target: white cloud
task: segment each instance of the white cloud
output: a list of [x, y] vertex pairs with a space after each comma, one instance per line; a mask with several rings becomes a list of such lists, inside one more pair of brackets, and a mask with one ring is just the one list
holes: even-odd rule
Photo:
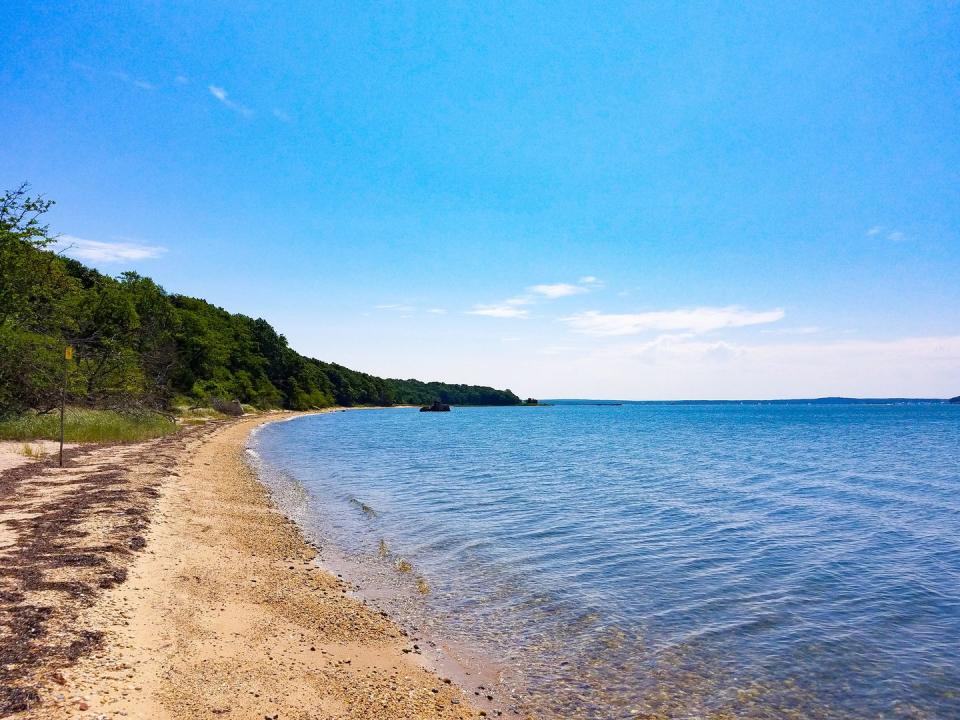
[[822, 329], [818, 326], [801, 326], [797, 327], [785, 328], [766, 329], [762, 331], [764, 334], [779, 335], [807, 335], [819, 333]]
[[[822, 342], [795, 341], [770, 344], [741, 344], [724, 341], [705, 341], [683, 334], [660, 336], [648, 342], [622, 344], [597, 348], [571, 361], [571, 382], [580, 376], [594, 377], [618, 390], [596, 391], [586, 396], [637, 398], [761, 398], [842, 395], [861, 397], [944, 397], [955, 393], [950, 386], [960, 359], [960, 336], [917, 337], [888, 340], [845, 340]], [[643, 378], [644, 388], [638, 387], [632, 379]], [[638, 374], [638, 363], [644, 370]]]
[[865, 234], [869, 237], [877, 237], [882, 235], [883, 237], [892, 242], [902, 242], [908, 239], [905, 233], [897, 229], [878, 225], [870, 228]]
[[246, 107], [230, 99], [227, 91], [221, 87], [213, 85], [209, 85], [208, 90], [216, 99], [230, 109], [248, 118], [253, 115], [253, 111]]
[[183, 75], [178, 75], [174, 78], [174, 82], [178, 85], [185, 85], [189, 83], [189, 79]]
[[546, 343], [542, 351], [529, 352], [529, 341], [524, 344], [525, 352], [505, 348], [499, 355], [493, 347], [475, 367], [477, 375], [496, 385], [508, 386], [524, 396], [638, 399], [721, 399], [806, 398], [839, 395], [857, 397], [950, 397], [957, 394], [956, 368], [960, 366], [960, 335], [885, 339], [843, 339], [824, 341], [797, 338], [770, 343], [758, 342], [744, 343], [683, 333], [666, 333], [645, 342], [622, 337], [619, 342], [572, 345], [555, 348]]
[[148, 81], [140, 79], [133, 78], [125, 72], [121, 71], [109, 71], [108, 75], [124, 83], [139, 89], [151, 91], [156, 89], [156, 85]]
[[558, 299], [590, 292], [590, 285], [601, 288], [602, 284], [596, 277], [586, 276], [581, 278], [578, 285], [567, 283], [539, 284], [527, 287], [525, 294], [508, 298], [500, 303], [488, 305], [476, 305], [474, 309], [470, 314], [485, 315], [493, 317], [522, 317], [528, 315], [527, 311], [519, 311], [516, 306], [531, 305], [541, 301]]
[[[375, 305], [374, 309], [382, 311], [388, 311], [398, 313], [406, 317], [419, 311], [419, 308], [413, 304], [400, 302], [398, 303], [383, 303]], [[436, 307], [423, 309], [423, 312], [434, 315], [442, 315], [447, 313], [447, 309]]]
[[562, 319], [574, 332], [596, 336], [620, 336], [652, 331], [662, 332], [684, 330], [699, 334], [721, 329], [771, 323], [782, 319], [785, 314], [783, 310], [753, 311], [735, 306], [722, 307], [706, 307], [627, 314], [608, 314], [595, 311], [582, 312]]
[[500, 304], [498, 305], [475, 305], [473, 309], [467, 312], [467, 314], [498, 318], [526, 318], [530, 311], [519, 308], [513, 305]]
[[158, 89], [155, 84], [146, 80], [132, 77], [127, 73], [123, 71], [103, 71], [82, 63], [72, 62], [72, 66], [80, 70], [91, 81], [104, 76], [112, 78], [132, 87], [142, 90], [152, 91]]
[[687, 360], [713, 358], [727, 358], [742, 354], [742, 347], [721, 340], [715, 341], [697, 340], [695, 333], [665, 333], [647, 341], [597, 347], [590, 354], [591, 358], [605, 361], [631, 359], [638, 359], [649, 362], [661, 360], [669, 362], [673, 362], [683, 359]]
[[505, 300], [503, 304], [512, 305], [526, 305], [534, 303], [537, 299], [530, 295], [524, 295], [522, 296], [518, 296]]
[[166, 252], [166, 248], [162, 247], [127, 241], [117, 242], [108, 242], [85, 239], [69, 235], [61, 235], [57, 240], [56, 246], [57, 250], [70, 257], [80, 260], [92, 262], [115, 263], [158, 258]]
[[564, 283], [557, 283], [555, 284], [540, 284], [529, 287], [527, 291], [548, 299], [555, 299], [583, 293], [588, 292], [587, 288], [581, 286]]
[[272, 115], [278, 120], [285, 123], [291, 123], [292, 119], [289, 114], [282, 110], [275, 107], [272, 111]]

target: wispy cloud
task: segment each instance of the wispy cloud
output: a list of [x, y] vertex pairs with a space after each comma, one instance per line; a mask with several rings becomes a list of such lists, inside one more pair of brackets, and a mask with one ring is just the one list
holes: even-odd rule
[[431, 315], [443, 315], [447, 313], [446, 308], [436, 307], [422, 308], [410, 302], [397, 302], [393, 303], [383, 303], [373, 306], [373, 309], [383, 312], [395, 313], [403, 317], [408, 317], [421, 312]]
[[652, 331], [660, 332], [683, 331], [699, 334], [721, 329], [772, 323], [785, 317], [784, 310], [752, 311], [736, 306], [722, 307], [705, 307], [626, 314], [609, 314], [596, 311], [582, 312], [562, 319], [573, 331], [591, 336], [617, 336], [632, 335]]
[[189, 83], [189, 78], [183, 75], [177, 75], [174, 79], [175, 84], [180, 85], [185, 85]]
[[660, 364], [674, 369], [687, 363], [706, 371], [709, 361], [718, 361], [729, 365], [729, 361], [735, 360], [747, 379], [751, 373], [745, 368], [764, 366], [764, 372], [782, 372], [783, 367], [794, 366], [809, 376], [840, 371], [846, 375], [851, 367], [858, 367], [867, 372], [889, 362], [909, 367], [911, 360], [940, 363], [945, 369], [960, 360], [960, 336], [919, 337], [890, 340], [841, 340], [817, 343], [796, 341], [772, 344], [742, 344], [725, 341], [704, 341], [687, 334], [663, 334], [647, 342], [610, 345], [596, 348], [586, 358], [597, 361], [628, 361], [633, 359]]
[[504, 304], [494, 305], [475, 305], [473, 309], [467, 312], [467, 314], [498, 318], [524, 318], [529, 315], [529, 311], [514, 305]]
[[664, 333], [648, 341], [599, 347], [592, 351], [590, 357], [597, 360], [614, 360], [637, 359], [648, 361], [667, 361], [721, 359], [728, 359], [741, 355], [746, 351], [745, 347], [721, 340], [715, 341], [697, 340], [694, 333]]
[[956, 369], [960, 364], [960, 335], [885, 339], [843, 339], [818, 341], [808, 337], [778, 341], [739, 342], [715, 337], [673, 333], [658, 335], [648, 340], [635, 337], [573, 345], [555, 357], [530, 346], [527, 338], [522, 355], [509, 350], [485, 359], [487, 372], [524, 388], [524, 394], [548, 397], [593, 397], [647, 399], [820, 397], [834, 395], [861, 397], [948, 397], [956, 395]]
[[908, 239], [906, 235], [903, 231], [896, 229], [878, 225], [870, 228], [866, 233], [866, 237], [882, 237], [892, 242], [902, 242]]
[[167, 251], [165, 247], [127, 241], [109, 242], [85, 239], [69, 235], [62, 235], [57, 239], [56, 246], [57, 250], [70, 257], [80, 260], [92, 262], [115, 263], [159, 258]]
[[88, 79], [92, 81], [99, 77], [108, 77], [140, 90], [152, 91], [157, 89], [157, 85], [152, 82], [132, 76], [126, 72], [117, 70], [107, 71], [103, 71], [85, 64], [73, 61], [72, 66], [80, 70]]
[[111, 71], [106, 73], [111, 77], [131, 86], [143, 90], [149, 90], [151, 91], [156, 89], [156, 85], [148, 81], [132, 77], [124, 71]]
[[581, 278], [577, 284], [564, 283], [538, 284], [526, 287], [524, 294], [508, 298], [499, 303], [489, 304], [477, 304], [468, 314], [502, 318], [520, 318], [529, 316], [529, 311], [523, 310], [520, 306], [532, 305], [539, 302], [558, 299], [590, 292], [593, 288], [602, 286], [599, 280], [592, 276], [586, 276]]
[[564, 283], [558, 283], [554, 284], [540, 284], [529, 287], [528, 291], [536, 295], [549, 299], [555, 299], [588, 292], [588, 288], [580, 285], [575, 285]]
[[278, 120], [285, 123], [289, 123], [293, 121], [291, 117], [287, 112], [277, 108], [272, 109], [272, 115]]
[[214, 85], [209, 85], [208, 89], [211, 95], [228, 108], [246, 117], [250, 117], [254, 114], [251, 109], [230, 99], [228, 92], [222, 87]]

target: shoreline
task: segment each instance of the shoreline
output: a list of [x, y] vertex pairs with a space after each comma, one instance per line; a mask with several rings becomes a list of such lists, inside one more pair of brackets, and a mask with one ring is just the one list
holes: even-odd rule
[[[247, 462], [269, 494], [273, 506], [295, 524], [307, 543], [316, 548], [315, 564], [322, 570], [346, 581], [349, 587], [348, 594], [398, 624], [420, 647], [407, 656], [426, 670], [450, 679], [470, 696], [472, 690], [474, 706], [492, 716], [528, 716], [530, 709], [524, 709], [524, 690], [518, 686], [509, 666], [471, 644], [468, 638], [455, 638], [435, 626], [435, 616], [419, 607], [411, 613], [411, 606], [419, 606], [423, 597], [418, 583], [389, 563], [395, 574], [387, 574], [379, 563], [384, 558], [359, 557], [347, 551], [325, 532], [315, 527], [311, 521], [315, 502], [324, 503], [323, 498], [314, 498], [305, 486], [283, 468], [272, 465], [257, 452], [255, 438], [264, 423], [250, 431], [245, 448]], [[294, 421], [320, 413], [300, 413], [277, 422]], [[395, 409], [398, 405], [391, 408], [350, 408], [337, 410]], [[415, 409], [419, 406], [399, 406], [408, 409]]]
[[[53, 500], [64, 493], [93, 497], [69, 523], [90, 557], [81, 563], [59, 562], [41, 572], [87, 590], [72, 595], [47, 588], [4, 588], [4, 619], [43, 601], [53, 607], [36, 632], [45, 639], [23, 638], [18, 648], [36, 662], [19, 666], [19, 676], [5, 677], [0, 716], [42, 718], [248, 718], [468, 718], [501, 713], [477, 708], [461, 687], [416, 663], [416, 648], [404, 629], [354, 596], [348, 583], [315, 566], [316, 552], [293, 522], [281, 514], [245, 457], [248, 435], [255, 427], [307, 414], [280, 413], [183, 429], [168, 437], [132, 445], [82, 447], [71, 451], [70, 462], [62, 470], [42, 461], [3, 473], [9, 480], [0, 519], [18, 535], [24, 508], [11, 506], [13, 496]], [[27, 539], [19, 535], [1, 549], [9, 555]], [[95, 583], [108, 566], [116, 581]], [[111, 493], [104, 498], [104, 481], [109, 474]]]

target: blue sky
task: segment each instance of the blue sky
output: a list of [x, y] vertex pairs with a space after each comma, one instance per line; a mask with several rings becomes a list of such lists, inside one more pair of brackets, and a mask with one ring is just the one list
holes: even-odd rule
[[299, 351], [377, 374], [505, 385], [524, 395], [639, 398], [951, 395], [960, 393], [960, 10], [958, 3], [460, 3], [193, 3], [12, 3], [0, 7], [4, 38], [0, 47], [0, 183], [9, 188], [24, 180], [59, 203], [50, 219], [74, 254], [110, 273], [134, 268], [166, 286], [272, 322]]

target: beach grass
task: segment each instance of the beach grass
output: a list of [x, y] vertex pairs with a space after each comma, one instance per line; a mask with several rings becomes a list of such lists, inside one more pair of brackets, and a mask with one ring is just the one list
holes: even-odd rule
[[41, 447], [35, 447], [29, 443], [25, 442], [22, 447], [21, 454], [27, 457], [38, 459], [44, 457], [45, 453]]
[[[103, 410], [68, 408], [65, 417], [64, 438], [65, 442], [135, 442], [163, 436], [177, 429], [177, 425], [169, 418], [153, 412], [122, 412]], [[0, 421], [0, 440], [30, 441], [43, 439], [58, 440], [60, 435], [59, 413], [51, 412], [43, 414], [29, 413]]]

